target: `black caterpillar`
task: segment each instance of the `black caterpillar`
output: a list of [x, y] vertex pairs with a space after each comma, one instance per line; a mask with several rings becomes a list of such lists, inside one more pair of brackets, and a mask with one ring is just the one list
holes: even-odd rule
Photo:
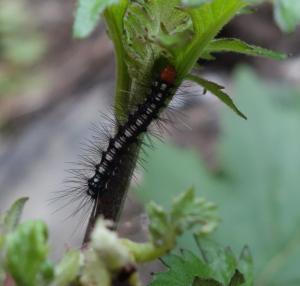
[[[143, 136], [148, 131], [149, 127], [153, 121], [160, 122], [160, 113], [168, 104], [176, 91], [177, 77], [176, 69], [164, 58], [159, 58], [154, 62], [151, 74], [151, 78], [146, 86], [142, 86], [147, 94], [144, 100], [133, 108], [121, 123], [112, 123], [116, 126], [114, 135], [110, 135], [106, 130], [102, 131], [96, 130], [96, 135], [93, 139], [97, 141], [102, 141], [101, 138], [106, 135], [106, 147], [103, 151], [101, 142], [89, 141], [87, 148], [89, 155], [82, 157], [81, 168], [70, 170], [71, 177], [66, 180], [67, 188], [53, 198], [52, 202], [59, 201], [61, 206], [57, 210], [64, 208], [70, 203], [78, 202], [75, 210], [71, 213], [70, 217], [82, 211], [85, 215], [90, 214], [89, 222], [84, 241], [87, 242], [89, 238], [89, 234], [98, 216], [103, 214], [105, 207], [105, 218], [110, 219], [114, 219], [117, 214], [117, 210], [112, 207], [115, 205], [120, 205], [122, 198], [118, 193], [120, 186], [128, 184], [131, 173], [136, 163], [136, 158], [131, 157], [138, 151], [142, 144]], [[67, 198], [68, 202], [63, 203]]]
[[95, 167], [95, 172], [93, 176], [87, 180], [87, 188], [86, 193], [95, 201], [101, 193], [106, 191], [110, 179], [115, 175], [116, 171], [119, 167], [120, 159], [125, 154], [132, 144], [136, 143], [142, 133], [146, 132], [153, 120], [158, 119], [161, 109], [165, 107], [172, 96], [176, 79], [176, 70], [172, 65], [168, 64], [161, 69], [159, 71], [151, 85], [148, 96], [146, 98], [143, 103], [139, 104], [134, 111], [129, 114], [127, 121], [123, 125], [119, 125], [115, 134], [109, 141], [107, 149], [103, 152], [101, 160]]
[[[83, 167], [69, 170], [71, 176], [66, 180], [67, 186], [63, 191], [59, 191], [51, 201], [54, 202], [60, 202], [60, 206], [57, 210], [64, 208], [70, 203], [78, 202], [76, 209], [69, 215], [72, 216], [82, 211], [86, 214], [92, 212], [89, 220], [95, 220], [101, 214], [103, 206], [108, 207], [116, 204], [117, 194], [112, 194], [121, 184], [127, 184], [128, 180], [123, 176], [131, 176], [132, 174], [124, 172], [124, 168], [133, 169], [137, 160], [132, 157], [132, 149], [138, 148], [142, 145], [143, 135], [148, 131], [150, 124], [154, 121], [159, 122], [160, 118], [160, 113], [168, 104], [175, 92], [177, 77], [176, 69], [164, 58], [159, 58], [154, 62], [151, 74], [151, 78], [146, 86], [143, 87], [147, 95], [141, 103], [132, 108], [128, 115], [123, 118], [122, 123], [118, 123], [112, 122], [115, 127], [115, 131], [114, 135], [110, 135], [108, 130], [99, 130], [96, 126], [96, 136], [93, 137], [93, 141], [89, 141], [86, 151], [88, 152], [87, 156], [81, 156], [81, 163], [78, 164]], [[101, 149], [103, 136], [106, 136], [105, 148]], [[113, 208], [107, 218], [113, 218]], [[94, 204], [91, 210], [91, 204]]]

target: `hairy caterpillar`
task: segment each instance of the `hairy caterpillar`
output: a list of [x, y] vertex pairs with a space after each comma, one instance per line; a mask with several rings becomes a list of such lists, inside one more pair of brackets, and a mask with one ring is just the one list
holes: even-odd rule
[[[98, 143], [92, 142], [93, 155], [84, 157], [83, 168], [79, 169], [71, 170], [72, 178], [66, 182], [71, 183], [69, 188], [59, 195], [60, 198], [70, 198], [71, 202], [80, 201], [76, 209], [72, 214], [75, 214], [88, 206], [91, 213], [90, 221], [95, 221], [97, 217], [101, 214], [101, 204], [114, 206], [112, 190], [115, 189], [115, 185], [122, 183], [119, 175], [126, 166], [125, 160], [135, 164], [135, 160], [130, 157], [131, 150], [142, 143], [142, 135], [147, 132], [151, 123], [156, 120], [160, 119], [159, 114], [168, 104], [175, 92], [177, 72], [173, 65], [168, 62], [165, 58], [159, 58], [154, 62], [149, 83], [145, 88], [147, 94], [142, 102], [131, 109], [125, 119], [120, 123], [115, 124], [115, 131], [113, 135], [103, 134], [107, 136], [106, 147], [101, 149]], [[92, 203], [94, 209], [90, 209]], [[89, 172], [85, 171], [89, 168]]]
[[131, 112], [128, 117], [127, 122], [122, 125], [118, 126], [115, 136], [110, 139], [107, 150], [103, 152], [101, 160], [95, 167], [95, 172], [93, 176], [87, 180], [87, 188], [86, 193], [93, 199], [97, 199], [98, 196], [107, 189], [108, 181], [113, 178], [114, 175], [119, 167], [120, 159], [132, 144], [136, 142], [141, 134], [147, 131], [147, 129], [154, 119], [157, 119], [160, 111], [164, 107], [165, 107], [172, 93], [176, 77], [176, 72], [173, 66], [167, 65], [160, 70], [157, 78], [152, 83], [149, 93], [144, 102], [138, 105], [135, 111]]

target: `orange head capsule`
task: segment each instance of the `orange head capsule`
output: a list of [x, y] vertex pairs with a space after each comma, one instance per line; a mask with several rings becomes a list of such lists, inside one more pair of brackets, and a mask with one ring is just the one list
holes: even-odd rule
[[173, 85], [175, 82], [176, 76], [177, 74], [175, 68], [169, 65], [162, 69], [162, 71], [160, 73], [160, 80], [170, 85]]

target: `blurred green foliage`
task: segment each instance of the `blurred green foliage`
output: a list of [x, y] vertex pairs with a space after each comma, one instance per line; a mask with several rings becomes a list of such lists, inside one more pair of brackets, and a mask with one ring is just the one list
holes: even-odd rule
[[255, 4], [260, 4], [264, 2], [269, 2], [273, 3], [274, 9], [274, 17], [277, 24], [283, 32], [290, 32], [294, 31], [296, 27], [300, 24], [300, 1], [296, 0], [248, 0], [248, 2]]
[[274, 5], [275, 19], [278, 25], [283, 31], [288, 32], [292, 32], [296, 27], [296, 26], [300, 24], [300, 1], [290, 0], [274, 0]]
[[[253, 73], [246, 69], [242, 69], [236, 74], [235, 93], [235, 100], [248, 117], [248, 121], [243, 121], [226, 111], [221, 115], [222, 131], [219, 144], [218, 157], [221, 171], [215, 172], [207, 170], [204, 163], [198, 159], [195, 152], [182, 150], [166, 144], [157, 143], [153, 151], [149, 152], [149, 156], [143, 183], [137, 190], [138, 195], [144, 200], [154, 199], [165, 205], [173, 197], [190, 184], [194, 184], [195, 188], [219, 205], [222, 221], [221, 225], [214, 238], [223, 244], [231, 245], [235, 251], [242, 248], [244, 244], [249, 245], [254, 258], [257, 285], [278, 285], [295, 286], [300, 284], [300, 275], [298, 269], [300, 258], [300, 234], [299, 230], [300, 220], [299, 202], [300, 198], [299, 186], [300, 154], [300, 92], [284, 84], [267, 86], [257, 79]], [[182, 240], [182, 247], [191, 247], [191, 242], [187, 237]]]
[[46, 49], [46, 44], [45, 40], [37, 30], [35, 20], [25, 2], [21, 0], [1, 0], [0, 5], [0, 96], [8, 95], [17, 91], [25, 85], [29, 79], [29, 75], [24, 71], [38, 61], [44, 53]]
[[256, 4], [260, 4], [264, 2], [269, 2], [273, 3], [274, 9], [274, 17], [277, 24], [283, 32], [291, 32], [295, 30], [296, 28], [300, 23], [300, 1], [296, 0], [248, 0], [249, 3]]
[[6, 239], [6, 269], [12, 276], [18, 285], [30, 286], [41, 285], [46, 285], [46, 281], [51, 281], [53, 277], [53, 267], [47, 259], [48, 255], [47, 234], [47, 229], [44, 223], [40, 221], [27, 221], [17, 227], [15, 231], [9, 234]]
[[20, 220], [23, 209], [28, 198], [21, 198], [13, 204], [11, 208], [7, 212], [0, 215], [0, 285], [3, 285], [5, 279], [7, 279], [5, 272], [10, 274], [14, 279], [16, 285], [25, 286], [44, 285], [53, 279], [54, 271], [53, 267], [48, 258], [49, 247], [47, 241], [48, 236], [46, 227], [44, 223], [40, 221], [30, 221], [20, 224]]

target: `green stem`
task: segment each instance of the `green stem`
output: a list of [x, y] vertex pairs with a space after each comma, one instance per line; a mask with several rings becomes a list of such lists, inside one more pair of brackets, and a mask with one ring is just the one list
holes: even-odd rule
[[128, 4], [128, 1], [122, 1], [118, 6], [114, 5], [107, 8], [104, 13], [104, 16], [108, 31], [110, 37], [114, 45], [115, 56], [116, 64], [116, 78], [115, 101], [115, 114], [118, 120], [122, 120], [122, 114], [128, 113], [129, 97], [127, 92], [130, 90], [131, 81], [125, 61], [126, 56], [123, 45], [122, 40], [122, 33], [123, 27], [122, 22], [126, 8]]
[[175, 243], [171, 242], [171, 243], [160, 246], [156, 246], [150, 242], [144, 243], [136, 243], [132, 241], [125, 239], [122, 240], [122, 241], [124, 245], [128, 248], [137, 263], [151, 262], [165, 255], [174, 247]]
[[[107, 27], [108, 33], [114, 45], [117, 72], [116, 70], [115, 108], [115, 116], [118, 122], [122, 122], [123, 115], [128, 113], [129, 100], [130, 100], [128, 91], [130, 91], [131, 81], [125, 60], [126, 56], [124, 49], [122, 40], [123, 22], [124, 14], [128, 4], [128, 0], [122, 0], [116, 5], [112, 5], [107, 8], [104, 13], [104, 16]], [[134, 147], [129, 150], [127, 155], [133, 158], [134, 163], [130, 162], [124, 162], [120, 167], [120, 172], [115, 176], [114, 181], [110, 183], [107, 192], [101, 196], [101, 200], [97, 201], [89, 220], [83, 243], [88, 242], [92, 231], [94, 228], [97, 218], [102, 215], [105, 218], [117, 222], [125, 200], [131, 176], [135, 165], [135, 161], [137, 157], [138, 148]]]

